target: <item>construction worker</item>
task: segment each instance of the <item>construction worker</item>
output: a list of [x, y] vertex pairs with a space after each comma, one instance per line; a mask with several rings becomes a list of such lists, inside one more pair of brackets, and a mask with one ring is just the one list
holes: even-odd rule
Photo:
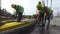
[[[37, 8], [39, 11], [41, 18], [40, 16], [40, 21], [42, 21], [42, 27], [44, 27], [46, 22], [46, 18], [48, 20], [47, 29], [49, 28], [50, 20], [50, 18], [53, 12], [52, 11], [49, 7], [45, 6], [42, 6], [41, 2], [38, 2]], [[44, 20], [44, 16], [45, 18], [45, 22], [43, 22]]]
[[44, 26], [44, 21], [43, 23], [44, 19], [45, 10], [44, 12], [43, 7], [40, 1], [39, 0], [37, 7], [38, 11], [39, 10], [40, 15], [39, 19], [40, 17], [40, 21], [42, 25], [43, 28]]
[[24, 8], [22, 6], [14, 4], [13, 4], [10, 6], [16, 10], [16, 11], [13, 15], [17, 16], [18, 14], [18, 18], [17, 21], [21, 21], [21, 18], [24, 11]]
[[48, 7], [47, 6], [43, 6], [45, 7], [43, 8], [45, 12], [46, 16], [45, 14], [45, 24], [47, 19], [48, 20], [47, 27], [47, 29], [49, 29], [50, 19], [51, 16], [53, 11]]

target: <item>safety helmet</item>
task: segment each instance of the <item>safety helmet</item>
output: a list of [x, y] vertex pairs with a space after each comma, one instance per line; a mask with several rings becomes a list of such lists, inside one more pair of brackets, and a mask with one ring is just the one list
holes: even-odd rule
[[38, 3], [39, 4], [41, 4], [40, 0]]
[[15, 8], [15, 4], [11, 4], [11, 7], [14, 8]]

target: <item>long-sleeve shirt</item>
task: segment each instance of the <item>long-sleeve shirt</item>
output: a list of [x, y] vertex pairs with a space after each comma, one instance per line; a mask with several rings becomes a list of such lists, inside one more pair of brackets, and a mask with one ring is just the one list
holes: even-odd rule
[[23, 13], [24, 12], [24, 8], [22, 6], [16, 5], [16, 7], [14, 9], [17, 11], [13, 13], [14, 17], [15, 15], [16, 17], [17, 13]]

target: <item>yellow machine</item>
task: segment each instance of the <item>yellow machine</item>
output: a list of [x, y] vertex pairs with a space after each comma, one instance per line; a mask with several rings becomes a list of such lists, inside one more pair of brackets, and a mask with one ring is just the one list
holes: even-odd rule
[[3, 21], [8, 23], [3, 24], [5, 25], [0, 26], [0, 32], [2, 32], [8, 30], [14, 29], [17, 28], [21, 28], [29, 25], [33, 23], [34, 23], [35, 19], [31, 19], [33, 20], [28, 20], [24, 22], [11, 22], [5, 21]]

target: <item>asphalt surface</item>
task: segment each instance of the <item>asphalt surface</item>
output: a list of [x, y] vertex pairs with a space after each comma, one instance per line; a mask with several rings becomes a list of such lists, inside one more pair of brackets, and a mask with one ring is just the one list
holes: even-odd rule
[[60, 17], [54, 17], [52, 21], [51, 19], [51, 23], [52, 25], [56, 25], [60, 26]]
[[30, 34], [60, 34], [60, 26], [55, 26], [57, 27], [50, 26], [48, 30], [47, 30], [45, 27], [43, 31], [40, 27], [35, 28], [35, 30]]

